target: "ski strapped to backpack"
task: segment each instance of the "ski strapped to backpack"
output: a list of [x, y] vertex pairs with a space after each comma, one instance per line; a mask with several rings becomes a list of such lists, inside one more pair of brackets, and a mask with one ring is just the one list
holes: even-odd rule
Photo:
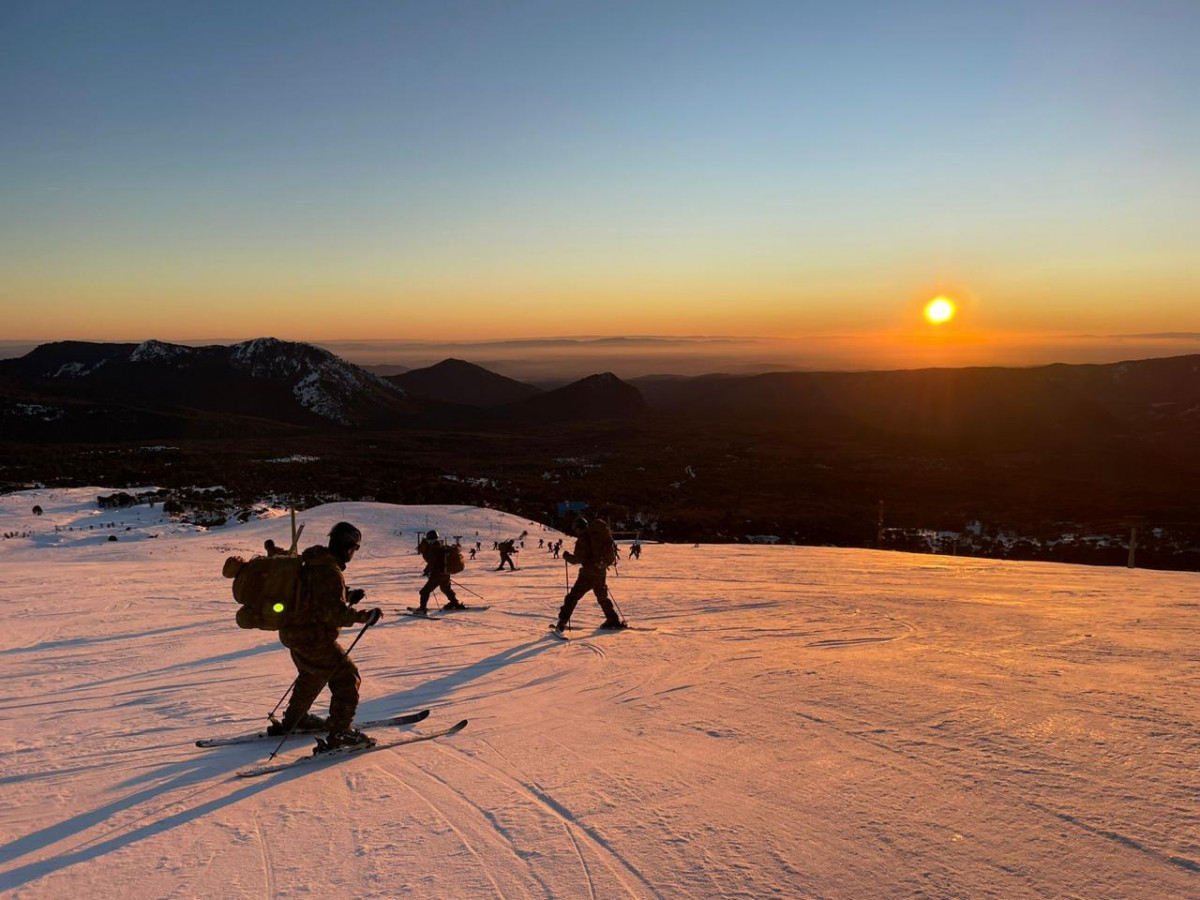
[[226, 559], [222, 572], [224, 577], [233, 579], [232, 593], [239, 605], [236, 620], [240, 628], [276, 631], [300, 610], [306, 563], [301, 556], [285, 553], [269, 556], [256, 556], [247, 561], [234, 555]]

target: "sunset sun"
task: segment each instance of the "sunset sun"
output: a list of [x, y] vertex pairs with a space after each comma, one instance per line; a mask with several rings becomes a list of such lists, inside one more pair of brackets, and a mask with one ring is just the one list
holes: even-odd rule
[[956, 310], [955, 304], [948, 297], [940, 296], [930, 301], [924, 308], [924, 314], [927, 320], [934, 324], [941, 324], [947, 322], [954, 317]]

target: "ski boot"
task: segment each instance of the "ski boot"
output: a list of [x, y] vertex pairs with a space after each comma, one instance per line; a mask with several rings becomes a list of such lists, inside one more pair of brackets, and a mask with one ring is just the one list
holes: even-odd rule
[[447, 610], [463, 610], [469, 608], [465, 605], [457, 600], [453, 600], [445, 605], [442, 609]]
[[613, 617], [614, 618], [607, 618], [599, 627], [606, 630], [620, 630], [628, 628], [629, 626], [627, 622], [621, 619]]
[[305, 714], [294, 727], [286, 720], [275, 722], [268, 726], [267, 732], [268, 736], [282, 736], [292, 733], [300, 733], [321, 731], [327, 729], [327, 722], [325, 718], [311, 714]]
[[331, 733], [324, 739], [317, 738], [317, 745], [313, 753], [318, 754], [335, 750], [346, 750], [361, 749], [373, 746], [377, 742], [364, 733], [353, 728], [349, 728], [343, 731]]

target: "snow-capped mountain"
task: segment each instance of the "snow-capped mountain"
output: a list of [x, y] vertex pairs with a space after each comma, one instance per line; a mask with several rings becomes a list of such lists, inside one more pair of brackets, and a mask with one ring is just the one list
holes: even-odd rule
[[[404, 390], [314, 345], [261, 338], [236, 344], [192, 347], [151, 340], [139, 343], [60, 342], [42, 345], [20, 359], [0, 361], [0, 375], [44, 399], [42, 405], [59, 406], [57, 421], [95, 418], [96, 404], [115, 411], [118, 419], [136, 409], [133, 418], [235, 416], [300, 426], [386, 424], [414, 410]], [[9, 409], [6, 417], [19, 425], [19, 418]]]

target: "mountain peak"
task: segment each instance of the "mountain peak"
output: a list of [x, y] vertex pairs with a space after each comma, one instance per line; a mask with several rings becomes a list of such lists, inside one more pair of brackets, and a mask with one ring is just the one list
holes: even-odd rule
[[434, 365], [392, 376], [388, 380], [413, 394], [440, 401], [483, 408], [497, 407], [522, 400], [540, 393], [538, 388], [493, 372], [476, 364], [458, 358], [448, 358]]

